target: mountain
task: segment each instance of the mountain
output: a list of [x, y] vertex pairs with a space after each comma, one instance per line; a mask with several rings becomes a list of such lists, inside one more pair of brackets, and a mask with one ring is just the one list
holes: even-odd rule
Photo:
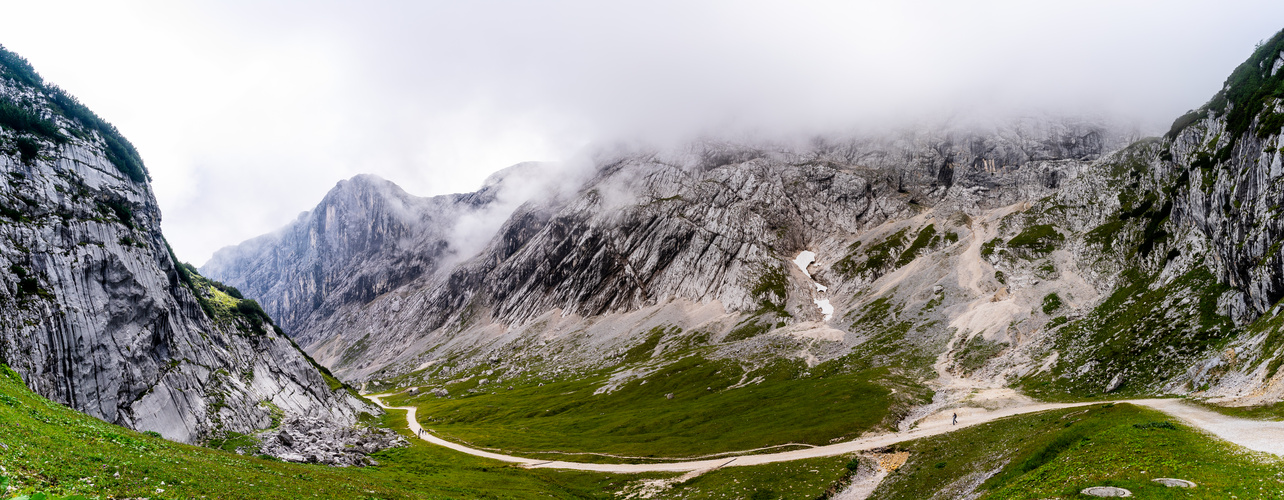
[[[907, 427], [936, 409], [959, 404], [982, 389], [1044, 398], [1183, 394], [1247, 405], [1283, 400], [1280, 303], [1284, 290], [1280, 137], [1284, 118], [1284, 32], [1260, 46], [1206, 105], [1178, 119], [1164, 137], [1140, 138], [1093, 121], [1038, 116], [994, 124], [941, 126], [791, 143], [702, 141], [680, 149], [602, 153], [552, 196], [533, 196], [512, 211], [484, 248], [447, 263], [436, 251], [458, 247], [449, 235], [472, 220], [463, 215], [489, 206], [483, 191], [415, 202], [438, 204], [426, 228], [402, 241], [433, 241], [399, 248], [435, 261], [431, 271], [372, 288], [332, 308], [290, 302], [276, 289], [312, 264], [272, 257], [293, 248], [316, 248], [317, 217], [299, 222], [274, 236], [223, 250], [204, 272], [257, 293], [253, 296], [307, 319], [287, 329], [310, 353], [344, 379], [377, 387], [432, 385], [450, 397], [560, 380], [593, 381], [596, 396], [654, 381], [654, 374], [686, 366], [684, 358], [740, 366], [720, 369], [728, 390], [763, 381], [775, 362], [791, 362], [794, 381], [881, 368], [900, 380], [880, 382], [898, 399], [884, 423]], [[335, 287], [360, 286], [364, 269], [395, 268], [397, 264], [341, 257], [320, 263], [341, 280]], [[376, 219], [348, 219], [350, 225], [380, 225]], [[366, 256], [392, 251], [386, 243]], [[348, 189], [342, 182], [326, 200]], [[325, 201], [313, 214], [333, 210]]]
[[[1209, 102], [1177, 119], [1165, 136], [1142, 138], [1104, 121], [1042, 116], [990, 123], [959, 123], [799, 141], [697, 141], [680, 148], [605, 150], [581, 162], [520, 164], [493, 175], [477, 192], [421, 198], [372, 175], [340, 181], [318, 206], [279, 231], [221, 250], [200, 271], [179, 262], [165, 244], [146, 170], [127, 140], [65, 93], [42, 82], [22, 59], [0, 50], [0, 259], [0, 364], [0, 411], [14, 432], [0, 436], [0, 473], [13, 474], [21, 486], [128, 496], [169, 494], [284, 497], [334, 489], [388, 497], [440, 496], [738, 498], [877, 498], [1070, 496], [1104, 484], [1162, 497], [1173, 484], [1228, 496], [1261, 497], [1280, 467], [1231, 443], [1259, 446], [1274, 423], [1243, 418], [1284, 415], [1284, 232], [1279, 213], [1284, 201], [1284, 37], [1283, 31], [1257, 47]], [[373, 410], [293, 343], [293, 339], [343, 379], [377, 390], [430, 432], [490, 456], [515, 455], [545, 467], [576, 460], [585, 472], [527, 470], [421, 443], [377, 455], [385, 466], [355, 471], [269, 462], [171, 443], [85, 419], [41, 395], [111, 422], [231, 449], [252, 433], [256, 450], [296, 461], [353, 464], [396, 439], [364, 428]], [[1171, 398], [1137, 405], [1132, 396], [1189, 396], [1204, 408]], [[386, 424], [412, 436], [401, 415], [387, 415]], [[849, 451], [821, 457], [828, 444]]]
[[[139, 154], [115, 129], [62, 90], [44, 82], [24, 59], [0, 48], [0, 244], [0, 344], [0, 362], [13, 368], [34, 392], [98, 418], [138, 430], [154, 431], [171, 440], [193, 443], [242, 434], [294, 432], [293, 426], [312, 425], [335, 431], [353, 426], [361, 414], [376, 414], [380, 411], [341, 386], [282, 334], [255, 301], [241, 298], [239, 291], [204, 278], [178, 262], [161, 232], [161, 215]], [[351, 462], [342, 442], [314, 451], [322, 461]], [[284, 450], [280, 455], [304, 460], [297, 450]]]
[[[610, 325], [614, 338], [572, 348], [572, 359], [558, 368], [583, 369], [611, 361], [595, 354], [602, 350], [622, 351], [660, 324], [707, 330], [722, 338], [749, 317], [757, 329], [801, 329], [855, 346], [863, 336], [837, 321], [825, 321], [814, 301], [829, 300], [838, 319], [877, 298], [863, 293], [895, 263], [855, 270], [847, 250], [900, 224], [930, 222], [938, 233], [910, 253], [960, 246], [959, 237], [970, 238], [969, 213], [978, 214], [1049, 195], [1107, 151], [1128, 143], [1124, 133], [1096, 122], [1037, 117], [986, 127], [946, 127], [874, 137], [819, 139], [805, 145], [755, 145], [703, 142], [677, 152], [642, 151], [601, 157], [555, 196], [534, 196], [511, 212], [485, 248], [450, 267], [441, 265], [442, 250], [455, 248], [448, 235], [472, 221], [464, 215], [488, 208], [489, 193], [507, 186], [501, 180], [475, 193], [407, 202], [398, 189], [360, 189], [362, 193], [385, 193], [383, 198], [363, 198], [362, 208], [342, 211], [335, 201], [375, 181], [365, 175], [339, 184], [316, 209], [285, 229], [218, 252], [201, 271], [258, 296], [279, 317], [309, 316], [305, 322], [285, 325], [289, 334], [342, 377], [362, 381], [422, 368], [452, 358], [452, 374], [514, 352], [538, 353], [535, 336]], [[319, 255], [339, 246], [367, 248], [361, 257], [337, 255], [321, 264], [349, 286], [365, 287], [336, 307], [319, 307], [271, 290], [297, 286], [291, 278], [319, 265], [295, 255]], [[405, 269], [390, 254], [407, 250], [435, 262], [436, 268], [397, 285], [373, 289], [366, 269]], [[369, 242], [390, 240], [384, 233], [338, 246], [311, 236], [325, 233], [330, 219], [365, 228], [395, 227], [405, 244], [374, 246]], [[389, 203], [436, 207], [413, 237], [401, 232], [415, 223], [387, 224], [386, 217], [356, 218]], [[820, 255], [810, 276], [790, 262], [804, 249]]]

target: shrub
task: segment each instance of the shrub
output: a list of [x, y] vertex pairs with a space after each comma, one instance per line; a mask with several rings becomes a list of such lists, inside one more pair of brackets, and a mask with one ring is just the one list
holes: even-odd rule
[[928, 247], [937, 233], [934, 225], [930, 224], [920, 230], [915, 239], [907, 249], [900, 254], [895, 264], [896, 267], [901, 267], [908, 264], [914, 260], [922, 249]]
[[1043, 298], [1042, 311], [1045, 315], [1050, 315], [1061, 308], [1064, 304], [1058, 294], [1054, 293], [1050, 293]]
[[[136, 183], [147, 182], [150, 177], [140, 156], [134, 146], [120, 134], [116, 128], [57, 86], [45, 84], [42, 79], [25, 59], [7, 50], [0, 44], [0, 73], [26, 86], [36, 89], [46, 95], [56, 112], [79, 124], [84, 128], [100, 135], [104, 143], [106, 157], [119, 171]], [[0, 99], [0, 125], [20, 133], [33, 135], [61, 144], [69, 140], [52, 121], [45, 119], [32, 110], [6, 99]]]
[[2, 45], [0, 45], [0, 73], [15, 80], [24, 85], [38, 88], [43, 86], [43, 81], [26, 59], [14, 53], [9, 51]]
[[56, 125], [51, 121], [42, 117], [33, 111], [6, 98], [0, 98], [0, 126], [10, 129], [20, 134], [28, 134], [43, 138], [61, 144], [67, 141], [66, 136], [61, 133]]
[[1064, 236], [1057, 231], [1052, 225], [1034, 225], [1027, 228], [1008, 242], [1008, 246], [1015, 249], [1022, 249], [1039, 254], [1044, 254], [1052, 251], [1064, 240]]

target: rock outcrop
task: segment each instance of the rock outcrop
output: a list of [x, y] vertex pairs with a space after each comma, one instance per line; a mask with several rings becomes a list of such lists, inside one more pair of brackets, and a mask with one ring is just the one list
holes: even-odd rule
[[353, 427], [334, 429], [324, 421], [313, 418], [296, 416], [282, 422], [280, 428], [259, 434], [260, 444], [253, 452], [269, 454], [287, 461], [322, 464], [336, 466], [352, 466], [375, 465], [369, 455], [381, 450], [408, 445], [407, 440], [390, 429]]
[[1213, 243], [1221, 280], [1242, 292], [1243, 306], [1236, 309], [1236, 318], [1244, 323], [1266, 313], [1284, 297], [1284, 219], [1279, 211], [1284, 199], [1284, 152], [1280, 151], [1284, 106], [1284, 31], [1257, 48], [1251, 57], [1234, 71], [1222, 90], [1209, 103], [1178, 120], [1168, 135], [1171, 145], [1169, 166], [1184, 195], [1174, 199], [1173, 215], [1198, 227]]
[[156, 431], [173, 441], [196, 442], [227, 433], [249, 434], [270, 427], [274, 412], [311, 418], [333, 429], [350, 427], [362, 412], [379, 413], [378, 409], [354, 396], [327, 376], [250, 301], [231, 297], [177, 262], [161, 233], [161, 215], [138, 154], [116, 130], [60, 90], [45, 84], [23, 59], [0, 48], [0, 252], [0, 361], [16, 370], [35, 392], [98, 418], [139, 430]]

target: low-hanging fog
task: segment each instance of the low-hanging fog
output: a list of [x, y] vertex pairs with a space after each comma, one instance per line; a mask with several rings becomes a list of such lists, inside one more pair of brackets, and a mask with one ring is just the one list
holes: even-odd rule
[[377, 174], [420, 196], [474, 190], [492, 173], [520, 161], [570, 159], [591, 145], [624, 142], [672, 143], [701, 135], [793, 135], [898, 126], [924, 119], [1034, 112], [1108, 116], [1156, 134], [1182, 112], [1202, 104], [1258, 42], [1284, 27], [1284, 3], [1264, 1], [1224, 2], [851, 2], [638, 1], [446, 2], [62, 2], [2, 1], [0, 5], [0, 44], [26, 57], [46, 79], [68, 90], [121, 130], [144, 154], [164, 216], [164, 229], [180, 258], [200, 264], [216, 249], [280, 227], [314, 205], [336, 182], [362, 172]]

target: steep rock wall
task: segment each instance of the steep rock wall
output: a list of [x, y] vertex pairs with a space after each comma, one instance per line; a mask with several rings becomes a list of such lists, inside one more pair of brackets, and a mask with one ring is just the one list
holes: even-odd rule
[[0, 361], [14, 368], [35, 392], [96, 417], [136, 429], [157, 431], [169, 439], [194, 443], [222, 432], [249, 433], [272, 426], [273, 406], [287, 414], [315, 416], [334, 426], [352, 426], [360, 412], [379, 411], [343, 390], [333, 390], [314, 364], [286, 337], [275, 332], [266, 318], [213, 321], [194, 293], [209, 294], [184, 280], [160, 230], [160, 213], [140, 162], [134, 172], [122, 165], [122, 151], [133, 152], [109, 125], [90, 126], [96, 117], [57, 99], [70, 99], [47, 85], [19, 58], [0, 49], [4, 56], [0, 87], [0, 103], [41, 127], [35, 128], [10, 120], [0, 123], [0, 304]]

